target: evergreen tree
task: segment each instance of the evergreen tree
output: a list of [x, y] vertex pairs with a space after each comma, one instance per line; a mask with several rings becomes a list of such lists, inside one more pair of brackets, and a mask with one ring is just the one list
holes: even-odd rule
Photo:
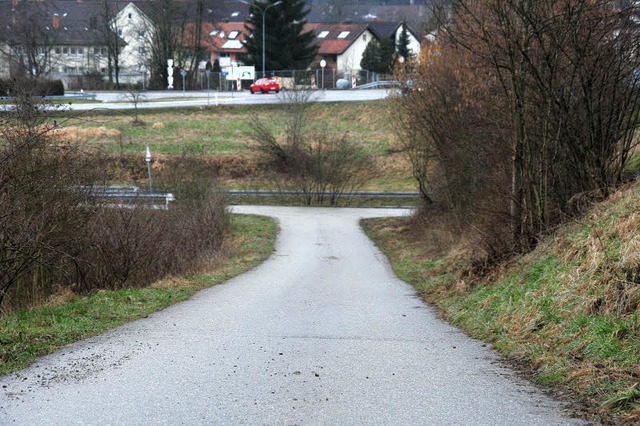
[[402, 56], [407, 60], [412, 56], [412, 52], [409, 48], [410, 41], [408, 32], [406, 22], [402, 22], [402, 28], [395, 47], [398, 56]]
[[258, 70], [262, 70], [262, 62], [263, 44], [262, 35], [263, 13], [265, 24], [265, 60], [266, 70], [305, 69], [317, 54], [318, 47], [313, 44], [316, 35], [313, 31], [303, 32], [309, 10], [306, 6], [306, 0], [282, 0], [276, 6], [277, 0], [268, 0], [264, 2], [253, 0], [250, 10], [250, 18], [246, 21], [245, 28], [250, 36], [245, 41], [248, 63], [254, 65]]
[[360, 67], [364, 70], [373, 71], [377, 68], [378, 59], [379, 55], [379, 43], [373, 38], [367, 45], [363, 53], [362, 58], [360, 63]]
[[386, 38], [379, 42], [375, 40], [370, 41], [365, 50], [360, 65], [362, 69], [382, 74], [391, 72], [390, 71], [395, 46], [393, 40], [389, 38]]

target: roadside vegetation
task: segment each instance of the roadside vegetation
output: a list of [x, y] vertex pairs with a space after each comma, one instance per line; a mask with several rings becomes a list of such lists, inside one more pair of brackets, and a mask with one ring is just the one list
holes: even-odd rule
[[104, 156], [83, 150], [81, 145], [65, 139], [55, 138], [57, 129], [65, 124], [65, 115], [44, 106], [26, 90], [16, 96], [16, 110], [2, 115], [0, 159], [0, 315], [35, 306], [50, 296], [68, 291], [85, 295], [97, 291], [146, 286], [164, 277], [197, 273], [206, 269], [221, 251], [229, 226], [229, 220], [222, 195], [205, 176], [195, 180], [195, 175], [161, 174], [159, 181], [171, 185], [178, 199], [171, 210], [151, 209], [140, 207], [115, 209], [99, 203], [92, 195], [95, 188], [108, 183], [110, 176]]
[[637, 202], [640, 190], [635, 178], [638, 173], [638, 128], [640, 124], [640, 85], [632, 9], [611, 9], [609, 2], [585, 0], [541, 2], [455, 0], [452, 8], [443, 7], [434, 18], [439, 35], [424, 47], [420, 63], [412, 60], [395, 68], [398, 78], [406, 82], [402, 95], [392, 101], [400, 151], [407, 153], [422, 199], [415, 218], [365, 222], [369, 232], [388, 255], [399, 276], [415, 285], [447, 318], [473, 336], [488, 341], [541, 384], [548, 385], [577, 400], [581, 414], [605, 423], [640, 423], [640, 294]]
[[197, 275], [161, 279], [144, 288], [127, 288], [115, 290], [101, 290], [88, 293], [77, 293], [69, 289], [52, 295], [35, 308], [20, 311], [0, 318], [0, 375], [11, 373], [27, 366], [38, 357], [55, 351], [66, 345], [90, 336], [96, 335], [124, 323], [143, 318], [170, 305], [187, 299], [196, 292], [213, 285], [221, 283], [258, 265], [272, 253], [276, 232], [276, 224], [267, 218], [247, 216], [233, 216], [228, 235], [218, 256], [207, 268]]

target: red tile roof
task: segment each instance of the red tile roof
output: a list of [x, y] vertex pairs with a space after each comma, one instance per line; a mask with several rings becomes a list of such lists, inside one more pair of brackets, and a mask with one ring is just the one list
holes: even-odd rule
[[[230, 22], [228, 23], [221, 23], [215, 24], [207, 23], [207, 28], [206, 36], [203, 41], [203, 45], [210, 51], [215, 52], [246, 52], [246, 48], [244, 46], [240, 47], [232, 46], [227, 42], [234, 41], [242, 42], [246, 37], [244, 23], [238, 22]], [[228, 38], [229, 34], [234, 31], [238, 31], [238, 35], [233, 39]]]

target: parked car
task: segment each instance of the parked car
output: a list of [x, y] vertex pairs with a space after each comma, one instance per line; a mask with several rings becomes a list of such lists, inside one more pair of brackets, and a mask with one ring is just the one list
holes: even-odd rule
[[250, 90], [252, 94], [259, 92], [263, 93], [267, 93], [274, 90], [277, 94], [281, 89], [281, 85], [279, 81], [275, 78], [262, 78], [257, 80], [250, 86]]

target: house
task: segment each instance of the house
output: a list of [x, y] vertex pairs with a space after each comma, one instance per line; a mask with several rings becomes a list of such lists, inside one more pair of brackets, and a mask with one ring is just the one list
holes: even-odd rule
[[87, 19], [87, 6], [82, 2], [71, 2], [53, 1], [29, 3], [13, 0], [0, 3], [0, 41], [0, 77], [5, 78], [24, 75], [39, 76], [69, 77], [81, 75], [95, 71], [100, 72], [106, 65], [105, 47], [94, 19]]
[[243, 22], [224, 22], [216, 24], [206, 24], [209, 29], [207, 37], [203, 40], [203, 44], [210, 53], [210, 60], [213, 65], [217, 59], [223, 70], [228, 67], [238, 64], [240, 57], [248, 52], [243, 43], [247, 36]]
[[374, 37], [373, 33], [368, 29], [368, 24], [341, 24], [319, 23], [308, 23], [305, 27], [305, 31], [313, 30], [316, 34], [316, 42], [319, 47], [317, 58], [311, 66], [313, 68], [318, 68], [321, 60], [325, 60], [327, 68], [331, 69], [335, 69], [342, 73], [349, 74], [360, 70], [360, 62], [367, 45]]
[[146, 79], [147, 68], [146, 68], [151, 58], [153, 22], [141, 9], [138, 5], [131, 2], [120, 8], [113, 21], [112, 28], [126, 43], [122, 48], [119, 57], [119, 75], [126, 82], [137, 82], [141, 76]]
[[399, 40], [404, 26], [406, 26], [407, 34], [409, 39], [409, 43], [408, 47], [414, 57], [419, 58], [420, 57], [421, 43], [421, 38], [419, 33], [410, 25], [403, 22], [376, 22], [368, 23], [368, 28], [379, 41], [385, 38], [391, 38], [397, 46], [398, 40]]

